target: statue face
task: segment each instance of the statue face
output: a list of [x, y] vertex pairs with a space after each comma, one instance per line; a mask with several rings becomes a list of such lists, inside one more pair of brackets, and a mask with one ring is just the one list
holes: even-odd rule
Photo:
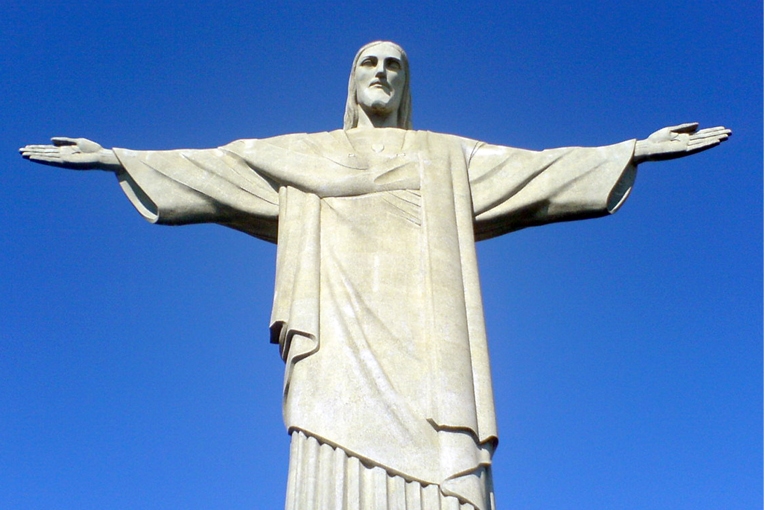
[[356, 93], [356, 100], [361, 107], [378, 115], [391, 113], [397, 110], [401, 102], [406, 76], [403, 68], [401, 52], [393, 45], [386, 43], [382, 43], [366, 49], [360, 56], [357, 62], [355, 71]]

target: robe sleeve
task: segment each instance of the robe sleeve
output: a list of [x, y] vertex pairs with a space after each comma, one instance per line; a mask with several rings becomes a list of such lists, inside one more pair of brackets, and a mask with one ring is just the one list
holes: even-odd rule
[[229, 151], [224, 149], [155, 151], [137, 151], [115, 148], [114, 152], [124, 169], [116, 176], [123, 191], [134, 206], [144, 218], [153, 223], [172, 225], [179, 225], [199, 223], [216, 223], [236, 229], [267, 241], [276, 242], [279, 205], [277, 185], [251, 168], [245, 161]]
[[613, 213], [623, 204], [630, 192], [636, 175], [636, 167], [632, 162], [635, 140], [609, 146], [590, 148], [573, 147], [547, 150], [539, 152], [478, 143], [469, 155], [468, 168], [474, 214], [476, 240], [486, 239], [531, 226], [598, 217]]

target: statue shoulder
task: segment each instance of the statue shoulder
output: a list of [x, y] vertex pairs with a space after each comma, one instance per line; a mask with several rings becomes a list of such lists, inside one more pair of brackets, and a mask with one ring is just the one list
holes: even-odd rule
[[224, 152], [237, 154], [243, 157], [266, 150], [272, 154], [274, 150], [293, 153], [314, 154], [324, 152], [323, 147], [327, 148], [336, 144], [334, 137], [330, 136], [330, 133], [323, 132], [321, 133], [294, 133], [265, 138], [260, 138], [242, 139], [234, 141], [224, 146], [220, 147]]
[[258, 153], [274, 155], [281, 153], [301, 154], [307, 156], [316, 156], [328, 158], [336, 158], [338, 154], [346, 154], [353, 151], [343, 130], [337, 130], [329, 132], [303, 133], [295, 133], [259, 139], [242, 139], [234, 141], [219, 148], [224, 152], [246, 158]]
[[263, 138], [246, 138], [233, 141], [221, 147], [221, 148], [232, 149], [250, 149], [255, 148], [259, 145], [266, 144], [281, 146], [287, 146], [313, 136], [313, 134], [303, 133], [294, 133]]
[[439, 147], [443, 150], [452, 150], [459, 149], [468, 157], [474, 153], [477, 149], [486, 144], [481, 141], [457, 135], [428, 131], [417, 131], [420, 136], [426, 137], [428, 141], [428, 146], [432, 149]]

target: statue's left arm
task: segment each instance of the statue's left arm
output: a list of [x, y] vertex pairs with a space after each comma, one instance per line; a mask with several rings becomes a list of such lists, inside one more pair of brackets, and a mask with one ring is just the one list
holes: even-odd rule
[[661, 129], [644, 140], [632, 140], [609, 146], [588, 148], [576, 147], [533, 151], [483, 144], [475, 145], [468, 157], [468, 170], [475, 221], [475, 233], [477, 240], [485, 239], [523, 228], [557, 222], [599, 217], [613, 213], [624, 203], [633, 186], [637, 171], [637, 165], [643, 162], [677, 158], [696, 153], [718, 145], [730, 135], [730, 130], [720, 127], [696, 130], [697, 124], [692, 123]]
[[637, 164], [647, 161], [657, 161], [673, 159], [688, 156], [714, 147], [726, 140], [731, 134], [731, 130], [721, 126], [698, 130], [698, 123], [687, 123], [675, 126], [666, 127], [655, 132], [646, 139], [637, 141], [632, 162]]

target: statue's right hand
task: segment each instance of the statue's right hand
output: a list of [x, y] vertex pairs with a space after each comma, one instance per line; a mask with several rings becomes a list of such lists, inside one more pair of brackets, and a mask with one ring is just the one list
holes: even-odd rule
[[22, 157], [38, 163], [67, 168], [81, 170], [99, 169], [106, 170], [113, 170], [120, 165], [113, 152], [103, 148], [100, 144], [84, 138], [55, 137], [51, 139], [53, 145], [28, 145], [19, 149]]

